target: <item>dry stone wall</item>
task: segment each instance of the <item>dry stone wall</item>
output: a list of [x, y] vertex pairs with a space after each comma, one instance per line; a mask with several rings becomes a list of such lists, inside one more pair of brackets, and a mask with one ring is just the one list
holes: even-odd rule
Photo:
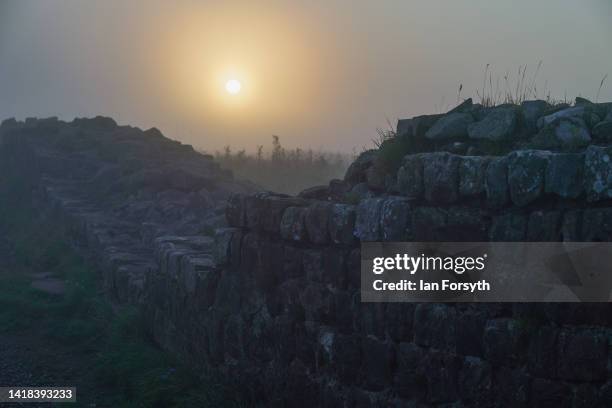
[[[537, 101], [518, 107], [483, 108], [467, 103], [446, 114], [399, 121], [397, 141], [406, 136], [413, 142], [396, 167], [390, 169], [380, 161], [386, 147], [360, 155], [343, 179], [306, 190], [296, 197], [256, 191], [255, 187], [234, 180], [210, 159], [163, 137], [158, 131], [121, 127], [105, 117], [68, 123], [53, 120], [5, 121], [0, 128], [1, 148], [24, 154], [40, 177], [36, 197], [41, 210], [67, 228], [77, 247], [97, 265], [109, 297], [139, 307], [157, 344], [203, 370], [222, 372], [253, 400], [269, 406], [387, 407], [440, 406], [547, 406], [588, 407], [612, 405], [612, 311], [609, 304], [366, 304], [360, 302], [360, 242], [409, 240], [492, 241], [606, 241], [612, 239], [612, 180], [610, 162], [608, 104], [589, 104], [581, 110], [548, 112], [546, 102]], [[521, 145], [535, 138], [562, 140], [571, 125], [583, 130], [576, 131], [578, 141], [590, 136], [588, 144], [555, 142], [551, 148]], [[500, 152], [484, 151], [487, 135], [507, 148]]]

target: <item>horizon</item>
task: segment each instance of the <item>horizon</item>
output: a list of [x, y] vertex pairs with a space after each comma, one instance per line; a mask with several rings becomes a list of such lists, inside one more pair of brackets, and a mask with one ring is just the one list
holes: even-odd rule
[[[62, 120], [100, 115], [113, 117], [119, 124], [160, 129], [167, 137], [191, 144], [197, 149], [213, 152], [227, 145], [252, 152], [259, 145], [268, 145], [272, 135], [279, 135], [285, 147], [350, 153], [371, 146], [377, 130], [402, 118], [448, 110], [461, 99], [471, 97], [478, 103], [477, 91], [482, 92], [485, 69], [505, 90], [504, 75], [513, 88], [519, 67], [527, 65], [527, 78], [536, 84], [540, 98], [572, 99], [578, 95], [594, 100], [599, 91], [599, 101], [612, 100], [612, 85], [609, 78], [598, 92], [601, 80], [612, 71], [612, 57], [607, 47], [612, 36], [612, 4], [602, 0], [574, 3], [569, 1], [515, 2], [510, 5], [471, 0], [469, 6], [438, 1], [401, 3], [335, 2], [326, 6], [304, 3], [263, 2], [255, 12], [246, 2], [198, 3], [186, 1], [170, 5], [159, 2], [134, 2], [76, 3], [72, 1], [26, 2], [6, 1], [0, 4], [0, 87], [5, 97], [0, 100], [0, 116], [17, 118], [58, 116]], [[231, 79], [240, 82], [236, 95], [225, 92]], [[567, 32], [574, 21], [580, 21], [581, 32]]]

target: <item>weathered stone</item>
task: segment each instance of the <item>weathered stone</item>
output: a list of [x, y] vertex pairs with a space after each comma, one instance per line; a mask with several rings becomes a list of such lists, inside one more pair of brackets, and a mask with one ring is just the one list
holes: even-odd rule
[[532, 101], [525, 101], [521, 103], [525, 125], [527, 129], [531, 134], [537, 131], [537, 120], [539, 119], [549, 106], [547, 102], [543, 100], [534, 100]]
[[427, 401], [432, 404], [437, 404], [455, 401], [458, 397], [458, 378], [461, 365], [461, 360], [455, 355], [434, 351], [427, 354], [423, 362], [423, 369], [427, 382]]
[[546, 126], [558, 121], [562, 119], [575, 118], [582, 118], [585, 113], [585, 106], [580, 106], [578, 107], [574, 107], [563, 109], [548, 115], [540, 118], [537, 122], [537, 125], [540, 129]]
[[525, 216], [510, 213], [494, 217], [492, 223], [489, 234], [490, 240], [494, 242], [516, 242], [524, 240], [527, 227], [527, 220]]
[[475, 403], [488, 401], [487, 394], [491, 391], [492, 377], [491, 366], [485, 361], [476, 357], [466, 357], [463, 362], [458, 378], [459, 392], [463, 400]]
[[459, 166], [460, 160], [458, 156], [443, 152], [444, 153], [431, 153], [422, 155], [424, 166], [423, 178], [424, 180], [425, 197], [428, 201], [436, 203], [451, 203], [457, 200], [458, 196], [459, 178]]
[[353, 186], [353, 187], [349, 192], [346, 198], [348, 198], [351, 203], [355, 203], [365, 199], [375, 197], [375, 193], [367, 187], [367, 183], [359, 183]]
[[556, 153], [549, 156], [549, 162], [546, 170], [545, 181], [545, 193], [553, 193], [564, 198], [576, 198], [582, 193], [584, 168], [584, 154]]
[[382, 239], [386, 241], [404, 241], [410, 234], [408, 221], [411, 219], [410, 214], [410, 202], [407, 198], [393, 197], [385, 200], [381, 208], [381, 219], [380, 217]]
[[387, 174], [385, 168], [380, 162], [376, 161], [365, 171], [366, 183], [369, 188], [376, 191], [381, 191], [385, 190], [386, 184], [386, 178]]
[[413, 126], [412, 119], [399, 119], [397, 123], [396, 130], [396, 136], [398, 137], [402, 137], [407, 135], [412, 137], [413, 133]]
[[529, 406], [530, 390], [530, 379], [525, 371], [519, 368], [511, 368], [501, 367], [494, 372], [494, 381], [493, 388], [494, 404], [491, 406], [504, 407], [510, 406], [525, 407]]
[[380, 198], [372, 198], [361, 201], [356, 210], [355, 236], [362, 241], [379, 241], [382, 237], [381, 224], [380, 226], [381, 213], [384, 199]]
[[328, 226], [332, 211], [332, 204], [320, 202], [309, 206], [306, 211], [304, 220], [305, 220], [306, 231], [310, 241], [316, 244], [326, 244], [329, 240], [329, 235]]
[[414, 235], [414, 239], [418, 241], [435, 241], [440, 237], [439, 232], [446, 227], [448, 218], [446, 211], [439, 208], [431, 207], [415, 207], [412, 212], [412, 223]]
[[487, 203], [488, 207], [497, 208], [504, 206], [509, 200], [508, 173], [508, 161], [507, 157], [500, 157], [491, 160], [487, 168], [485, 175], [485, 188]]
[[558, 361], [558, 374], [561, 378], [572, 381], [598, 381], [605, 380], [607, 376], [607, 366], [608, 344], [606, 337], [603, 333], [596, 330], [576, 330], [566, 329], [561, 331], [558, 337], [557, 349]]
[[532, 242], [551, 242], [558, 241], [560, 235], [560, 231], [559, 227], [561, 218], [561, 213], [558, 211], [535, 211], [530, 214], [528, 219], [526, 240]]
[[360, 154], [357, 159], [353, 161], [345, 173], [344, 180], [349, 183], [354, 184], [366, 181], [366, 170], [373, 164], [376, 159], [378, 155], [378, 150], [369, 150]]
[[417, 138], [423, 138], [428, 130], [444, 115], [440, 114], [435, 114], [433, 115], [423, 115], [415, 117], [411, 119], [412, 123], [413, 136]]
[[423, 163], [420, 155], [416, 154], [417, 155], [408, 155], [404, 157], [403, 164], [398, 171], [397, 176], [397, 189], [399, 193], [410, 198], [419, 199], [422, 195], [424, 190], [423, 179]]
[[324, 267], [323, 269], [323, 254], [321, 250], [315, 249], [308, 249], [303, 251], [302, 260], [303, 266], [303, 270], [308, 280], [321, 283], [323, 282]]
[[515, 107], [507, 107], [505, 106], [492, 109], [481, 121], [469, 125], [468, 129], [469, 137], [472, 139], [484, 139], [496, 142], [508, 140], [514, 132], [517, 124], [517, 111]]
[[557, 364], [557, 342], [559, 331], [556, 327], [550, 326], [542, 326], [534, 333], [529, 344], [528, 355], [528, 365], [530, 373], [535, 376], [556, 376]]
[[400, 396], [412, 399], [425, 399], [427, 380], [422, 369], [422, 363], [424, 355], [424, 350], [412, 343], [403, 342], [399, 344], [397, 360], [397, 374], [394, 383]]
[[598, 201], [605, 199], [612, 198], [612, 167], [611, 163], [612, 153], [612, 147], [589, 146], [586, 151], [585, 155], [584, 186], [587, 196], [587, 200], [591, 202]]
[[456, 331], [457, 317], [455, 309], [445, 304], [431, 304], [418, 304], [415, 311], [414, 327], [415, 335], [415, 343], [422, 346], [443, 350], [450, 352], [454, 352], [456, 348]]
[[521, 151], [511, 153], [508, 157], [508, 181], [511, 199], [516, 205], [521, 206], [527, 205], [537, 199], [542, 195], [544, 188], [544, 179], [548, 158], [548, 154], [538, 151]]
[[229, 225], [235, 227], [245, 227], [246, 225], [245, 196], [241, 194], [234, 194], [230, 196], [227, 202], [226, 213], [226, 217]]
[[362, 361], [361, 356], [361, 347], [359, 335], [344, 335], [340, 334], [336, 336], [332, 345], [332, 358], [337, 370], [338, 376], [340, 380], [347, 384], [352, 384], [357, 378], [359, 371], [355, 369], [356, 362]]
[[531, 387], [532, 402], [534, 406], [545, 407], [551, 407], [568, 408], [572, 406], [571, 399], [572, 401], [572, 390], [568, 385], [541, 378], [537, 378], [533, 380]]
[[457, 138], [461, 138], [467, 136], [468, 127], [473, 121], [471, 114], [467, 113], [454, 112], [446, 115], [437, 120], [433, 126], [425, 133], [425, 138], [432, 140], [441, 140]]
[[288, 207], [283, 214], [280, 227], [280, 234], [283, 239], [295, 241], [302, 241], [306, 239], [306, 231], [305, 222], [306, 208], [302, 207]]
[[485, 192], [485, 181], [486, 169], [490, 159], [486, 157], [476, 156], [467, 156], [461, 158], [461, 161], [459, 165], [459, 194], [464, 197], [470, 197], [477, 196]]
[[612, 208], [591, 208], [584, 211], [582, 215], [581, 240], [590, 241], [602, 241], [604, 242], [609, 241], [612, 236]]
[[392, 344], [381, 341], [372, 336], [365, 336], [362, 341], [362, 365], [363, 369], [367, 374], [365, 384], [366, 389], [370, 391], [381, 391], [390, 382], [392, 374], [392, 366], [395, 359], [395, 351]]
[[517, 361], [523, 357], [526, 351], [527, 346], [525, 342], [525, 337], [523, 329], [516, 320], [508, 319], [492, 319], [487, 322], [484, 333], [484, 349], [486, 359], [494, 365], [509, 364]]
[[456, 327], [456, 353], [460, 355], [483, 357], [483, 336], [486, 319], [485, 313], [475, 310], [461, 313], [458, 313]]
[[324, 200], [328, 200], [330, 195], [329, 187], [325, 185], [319, 186], [314, 186], [301, 191], [298, 195], [299, 198], [307, 199]]
[[228, 264], [232, 256], [230, 249], [234, 236], [240, 233], [240, 229], [236, 228], [221, 228], [216, 230], [215, 231], [215, 253], [214, 251], [215, 258], [215, 262], [219, 265], [223, 265]]
[[596, 141], [601, 142], [607, 143], [612, 142], [612, 112], [607, 115], [605, 119], [594, 126], [592, 132], [593, 136]]
[[356, 216], [355, 207], [351, 205], [339, 204], [333, 204], [328, 227], [331, 241], [336, 244], [343, 244], [348, 245], [354, 242], [355, 238], [354, 234], [355, 220]]
[[554, 135], [557, 142], [562, 146], [566, 146], [571, 148], [584, 146], [588, 145], [591, 140], [591, 135], [585, 122], [581, 118], [573, 117], [560, 119], [554, 128]]

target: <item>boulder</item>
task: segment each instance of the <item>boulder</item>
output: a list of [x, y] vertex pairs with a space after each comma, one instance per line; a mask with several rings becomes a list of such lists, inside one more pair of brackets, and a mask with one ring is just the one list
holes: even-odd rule
[[386, 178], [387, 174], [383, 165], [380, 162], [376, 161], [365, 171], [366, 183], [369, 188], [376, 191], [380, 191], [385, 190], [386, 184]]
[[521, 103], [523, 115], [525, 126], [529, 133], [535, 133], [537, 130], [537, 121], [544, 113], [549, 106], [547, 102], [543, 100], [534, 100], [532, 101], [525, 101]]
[[466, 137], [468, 127], [473, 121], [473, 117], [468, 113], [455, 112], [446, 115], [437, 120], [433, 126], [426, 132], [425, 137], [431, 140], [442, 140]]
[[587, 196], [587, 200], [591, 202], [605, 199], [612, 198], [612, 147], [589, 146], [586, 150], [585, 155], [584, 182], [584, 186]]
[[347, 170], [343, 179], [347, 182], [354, 184], [366, 181], [366, 170], [373, 164], [376, 159], [378, 155], [378, 150], [371, 149], [373, 150], [363, 151], [351, 164]]
[[541, 117], [537, 122], [537, 126], [541, 129], [548, 125], [549, 125], [562, 119], [575, 118], [584, 118], [586, 110], [584, 106], [579, 106], [575, 107], [570, 107], [563, 109], [557, 111], [551, 114]]
[[556, 140], [561, 146], [574, 147], [580, 147], [588, 145], [591, 141], [591, 137], [587, 125], [583, 119], [576, 117], [566, 118], [560, 119], [554, 128], [554, 135]]
[[458, 196], [459, 178], [459, 164], [461, 160], [458, 156], [444, 152], [436, 152], [434, 153], [426, 153], [422, 155], [424, 166], [423, 172], [424, 188], [424, 194], [427, 201], [438, 203], [451, 203], [457, 200]]
[[441, 118], [445, 115], [442, 114], [436, 114], [432, 115], [424, 115], [415, 117], [411, 119], [412, 123], [412, 136], [418, 138], [423, 138], [428, 130]]
[[468, 126], [468, 131], [470, 139], [483, 139], [496, 142], [508, 140], [513, 134], [517, 125], [517, 109], [513, 106], [501, 106], [490, 110], [488, 114], [481, 120]]
[[548, 154], [540, 151], [515, 151], [508, 156], [508, 183], [510, 191], [510, 196], [514, 204], [521, 206], [527, 205], [541, 196], [544, 189], [544, 180], [546, 168], [548, 161]]
[[459, 166], [459, 195], [463, 197], [472, 197], [484, 193], [485, 189], [485, 179], [486, 169], [490, 159], [486, 157], [478, 156], [466, 156], [461, 158]]
[[584, 154], [564, 153], [556, 153], [549, 156], [549, 162], [546, 170], [545, 181], [545, 192], [555, 194], [561, 197], [571, 199], [576, 198], [582, 193], [583, 189], [584, 159]]
[[412, 119], [399, 119], [397, 123], [396, 130], [396, 136], [399, 137], [408, 136], [412, 136], [413, 134], [413, 124]]
[[609, 143], [612, 142], [612, 112], [607, 114], [604, 120], [595, 125], [592, 132], [594, 139], [599, 142]]
[[400, 194], [412, 198], [419, 198], [422, 196], [424, 188], [423, 181], [423, 163], [421, 157], [418, 153], [414, 155], [406, 155], [403, 161], [403, 164], [398, 171], [397, 176], [397, 189]]

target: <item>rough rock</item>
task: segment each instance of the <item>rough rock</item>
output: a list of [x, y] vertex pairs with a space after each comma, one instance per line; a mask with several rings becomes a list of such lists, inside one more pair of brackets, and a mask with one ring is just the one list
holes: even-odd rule
[[603, 199], [612, 198], [612, 147], [589, 146], [586, 150], [584, 162], [585, 166], [584, 173], [584, 188], [586, 192], [588, 201], [598, 201]]
[[514, 106], [509, 107], [503, 106], [491, 110], [483, 119], [470, 125], [468, 129], [469, 137], [472, 139], [484, 139], [496, 142], [503, 141], [509, 139], [514, 132], [517, 125], [517, 110]]
[[356, 210], [356, 219], [354, 235], [362, 241], [378, 241], [381, 237], [381, 231], [380, 222], [382, 207], [384, 203], [384, 199], [378, 198], [372, 198], [370, 199], [366, 199], [360, 202]]
[[486, 170], [485, 177], [486, 202], [489, 207], [495, 208], [504, 206], [509, 201], [508, 172], [508, 161], [507, 157], [499, 157], [491, 160]]
[[537, 126], [541, 129], [547, 125], [560, 121], [561, 119], [576, 118], [582, 118], [585, 114], [585, 106], [579, 106], [577, 107], [572, 107], [560, 110], [556, 112], [540, 118], [537, 122]]
[[539, 198], [543, 192], [544, 188], [544, 178], [549, 155], [547, 153], [538, 151], [522, 151], [512, 153], [508, 158], [508, 183], [510, 191], [510, 196], [513, 202], [518, 206], [524, 206]]
[[460, 138], [467, 136], [468, 125], [470, 125], [473, 121], [471, 114], [467, 113], [454, 112], [446, 115], [436, 121], [434, 125], [426, 132], [425, 137], [431, 140], [442, 140]]
[[582, 193], [583, 189], [584, 161], [584, 154], [557, 153], [549, 156], [549, 162], [546, 170], [545, 183], [545, 192], [557, 194], [558, 196], [571, 199], [576, 198]]
[[426, 201], [438, 203], [450, 203], [456, 201], [458, 197], [459, 177], [459, 166], [460, 160], [458, 156], [444, 152], [440, 153], [428, 153], [421, 156], [424, 163], [423, 177], [425, 190], [424, 194]]
[[345, 173], [344, 180], [349, 183], [354, 184], [366, 181], [366, 171], [375, 161], [378, 154], [378, 150], [369, 150], [360, 154], [357, 159], [353, 161]]
[[459, 194], [463, 197], [470, 197], [477, 196], [485, 192], [485, 178], [487, 166], [490, 160], [489, 158], [478, 156], [466, 156], [461, 158], [461, 161], [459, 165]]
[[421, 156], [422, 155], [415, 154], [411, 155], [407, 155], [403, 160], [403, 164], [398, 171], [397, 176], [397, 189], [400, 194], [412, 198], [420, 198], [424, 192], [423, 177], [423, 162]]
[[537, 120], [539, 119], [549, 106], [547, 102], [543, 100], [535, 100], [531, 101], [525, 101], [521, 103], [522, 110], [526, 128], [528, 129], [529, 133], [535, 133], [537, 130]]
[[353, 234], [354, 230], [356, 216], [355, 207], [351, 205], [335, 204], [332, 208], [329, 223], [329, 232], [332, 242], [336, 244], [344, 244], [349, 245], [353, 242], [355, 238]]

